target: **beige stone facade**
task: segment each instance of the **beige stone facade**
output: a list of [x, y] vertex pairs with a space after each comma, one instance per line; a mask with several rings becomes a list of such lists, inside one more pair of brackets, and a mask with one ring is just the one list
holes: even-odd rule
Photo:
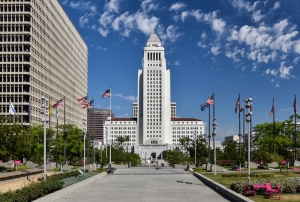
[[[41, 97], [43, 96], [49, 99], [51, 106], [65, 96], [66, 114], [66, 124], [74, 124], [82, 128], [82, 119], [87, 117], [87, 111], [81, 108], [77, 103], [77, 99], [87, 95], [87, 85], [88, 70], [87, 66], [88, 56], [88, 48], [84, 41], [57, 0], [0, 0], [0, 106], [1, 114], [8, 115], [8, 104], [10, 99], [14, 105], [18, 115], [22, 116], [25, 124], [29, 124], [28, 107], [31, 102], [31, 124], [41, 124], [42, 115], [40, 114], [41, 102]], [[51, 125], [56, 125], [56, 114], [55, 110], [51, 110]], [[59, 109], [59, 125], [64, 123], [64, 116], [63, 109]]]

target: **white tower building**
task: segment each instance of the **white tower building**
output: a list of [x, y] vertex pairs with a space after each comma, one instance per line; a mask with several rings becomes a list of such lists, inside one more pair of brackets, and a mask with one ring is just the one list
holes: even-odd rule
[[171, 118], [170, 97], [170, 71], [166, 69], [166, 63], [164, 49], [160, 40], [154, 32], [149, 39], [145, 48], [144, 49], [144, 57], [142, 63], [143, 69], [138, 71], [138, 118], [137, 116], [139, 134], [138, 138], [139, 140], [139, 144], [162, 144], [170, 142], [170, 122]]

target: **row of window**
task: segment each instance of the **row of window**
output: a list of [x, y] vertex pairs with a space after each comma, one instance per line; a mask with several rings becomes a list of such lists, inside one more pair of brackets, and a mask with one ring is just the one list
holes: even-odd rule
[[[3, 44], [5, 45], [1, 45], [0, 48], [0, 52], [22, 52], [24, 51], [29, 52], [29, 48], [30, 49], [28, 45], [16, 44]], [[20, 37], [22, 36], [17, 36]]]
[[0, 7], [0, 12], [24, 12], [22, 11], [30, 12], [30, 8], [28, 6], [24, 6], [24, 7], [20, 5], [21, 6], [17, 5], [12, 6], [10, 5], [2, 4]]
[[157, 102], [161, 103], [161, 99], [152, 100], [151, 98], [151, 100], [147, 99], [147, 103], [153, 103], [151, 102], [156, 103], [154, 102], [159, 103]]
[[134, 134], [137, 132], [135, 131], [110, 131], [110, 134]]
[[147, 55], [147, 60], [150, 61], [160, 61], [161, 59], [161, 53], [159, 52], [148, 52]]
[[161, 67], [161, 64], [148, 64], [148, 67], [152, 67], [153, 65], [153, 67], [158, 66], [156, 67]]
[[[190, 131], [172, 131], [172, 134], [195, 134], [195, 132], [194, 130]], [[202, 134], [202, 131], [200, 131], [200, 134]], [[196, 131], [197, 135], [198, 133], [198, 131]]]
[[161, 137], [161, 135], [147, 135], [148, 139], [150, 137]]
[[130, 128], [132, 127], [110, 127], [110, 130], [128, 130], [126, 129], [131, 130], [132, 129], [133, 130], [137, 129], [134, 127]]
[[[190, 127], [192, 128], [188, 127], [174, 127], [171, 129], [176, 130], [191, 130], [189, 129], [194, 130], [198, 130], [198, 127]], [[202, 130], [202, 127], [200, 127], [200, 130]]]
[[[147, 70], [147, 73], [157, 73], [161, 73], [161, 70]], [[160, 74], [160, 75], [161, 75], [162, 74]]]
[[[23, 35], [12, 34], [10, 35], [0, 35], [0, 42], [24, 42], [22, 41], [26, 42], [30, 42], [30, 38], [27, 36], [25, 34], [24, 38]], [[25, 31], [29, 32], [30, 30], [31, 29], [25, 26], [24, 28], [24, 32]], [[22, 31], [21, 29], [20, 31]]]

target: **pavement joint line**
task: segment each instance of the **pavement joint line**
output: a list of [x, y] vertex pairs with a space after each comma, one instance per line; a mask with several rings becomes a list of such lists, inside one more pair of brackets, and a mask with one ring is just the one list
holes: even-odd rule
[[[180, 189], [189, 201], [190, 201], [189, 197], [188, 197], [181, 187], [180, 188], [179, 183], [176, 183], [176, 184]], [[175, 178], [175, 175], [172, 175], [174, 180], [177, 182]]]
[[144, 196], [144, 202], [147, 201], [148, 192], [149, 188], [149, 185], [151, 180], [151, 176], [149, 174], [146, 186], [146, 190]]

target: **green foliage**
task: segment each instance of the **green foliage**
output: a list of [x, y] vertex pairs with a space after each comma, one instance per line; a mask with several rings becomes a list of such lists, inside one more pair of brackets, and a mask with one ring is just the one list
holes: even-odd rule
[[[77, 169], [76, 171], [64, 172], [65, 173], [56, 174], [49, 176], [47, 176], [47, 181], [52, 180], [59, 180], [67, 178], [76, 176], [80, 175], [79, 171]], [[37, 180], [42, 181], [43, 181], [43, 178], [40, 178]]]
[[50, 193], [52, 193], [56, 191], [61, 189], [63, 187], [63, 183], [62, 181], [54, 180], [50, 180], [48, 181], [43, 181], [38, 183], [34, 183], [27, 186], [14, 192], [10, 191], [2, 194], [0, 194], [0, 201], [11, 202], [23, 202], [32, 201], [36, 199], [44, 196]]
[[93, 172], [89, 172], [91, 173], [85, 173], [84, 176], [78, 175], [80, 176], [75, 176], [67, 178], [61, 180], [64, 184], [63, 183], [63, 188], [67, 187], [79, 182], [91, 177], [96, 175], [99, 173], [95, 172], [97, 173]]

